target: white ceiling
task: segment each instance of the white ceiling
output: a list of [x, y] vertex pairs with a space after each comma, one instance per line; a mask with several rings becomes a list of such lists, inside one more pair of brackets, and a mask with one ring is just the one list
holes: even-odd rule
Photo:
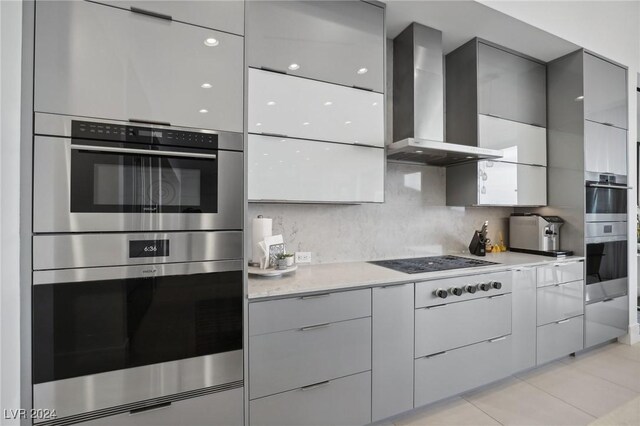
[[549, 61], [580, 48], [576, 45], [556, 36], [474, 1], [426, 1], [386, 0], [387, 7], [386, 12], [387, 38], [393, 38], [412, 22], [416, 22], [443, 31], [443, 42], [444, 54], [448, 53], [474, 37], [479, 37], [544, 61]]

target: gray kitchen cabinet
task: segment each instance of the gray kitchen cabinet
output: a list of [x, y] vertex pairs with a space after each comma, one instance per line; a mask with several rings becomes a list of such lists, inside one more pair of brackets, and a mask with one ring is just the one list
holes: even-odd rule
[[585, 305], [585, 348], [593, 346], [624, 335], [628, 332], [629, 316], [629, 302], [628, 295], [608, 299], [598, 302]]
[[584, 134], [584, 168], [586, 172], [609, 173], [626, 176], [628, 174], [627, 161], [627, 130], [586, 120], [585, 119]]
[[512, 335], [511, 339], [512, 367], [512, 372], [516, 373], [536, 366], [536, 335], [537, 331], [536, 316], [536, 268], [530, 267], [515, 268], [512, 272]]
[[243, 37], [90, 2], [62, 1], [43, 1], [36, 4], [34, 107], [36, 112], [93, 117], [125, 121], [130, 120], [157, 121], [179, 126], [238, 132], [243, 132]]
[[584, 58], [584, 118], [588, 120], [621, 128], [628, 129], [627, 96], [627, 69], [585, 51]]
[[522, 164], [542, 166], [547, 166], [546, 137], [546, 129], [541, 127], [531, 125], [480, 114], [478, 118], [478, 146], [482, 148], [498, 149], [503, 151], [503, 156], [500, 161]]
[[413, 370], [414, 352], [414, 284], [409, 284], [373, 288], [372, 331], [373, 335], [372, 346], [372, 421], [381, 420], [413, 408], [413, 384], [414, 374]]
[[182, 0], [178, 1], [136, 0], [100, 0], [97, 2], [108, 4], [112, 6], [128, 9], [138, 9], [142, 13], [153, 13], [170, 16], [173, 20], [236, 34], [244, 35], [244, 4], [243, 0], [233, 1], [206, 1]]
[[510, 372], [505, 358], [512, 343], [510, 334], [493, 339], [457, 349], [415, 359], [415, 407], [425, 405], [472, 389], [509, 376]]
[[496, 46], [479, 41], [477, 55], [478, 113], [546, 128], [546, 66], [541, 62], [533, 60]]
[[541, 365], [576, 352], [583, 349], [584, 323], [584, 316], [578, 316], [557, 321], [537, 328], [537, 365]]
[[383, 93], [384, 85], [384, 8], [364, 1], [246, 1], [247, 51], [248, 66], [269, 69], [342, 85], [359, 87]]
[[584, 279], [584, 260], [579, 260], [577, 261], [561, 261], [548, 265], [537, 267], [537, 286], [542, 287], [550, 285], [560, 284]]
[[371, 422], [371, 372], [368, 371], [334, 380], [330, 380], [308, 386], [250, 401], [249, 406], [249, 424], [258, 426], [289, 426], [334, 425], [338, 426], [351, 425], [364, 425]]
[[584, 314], [584, 280], [570, 282], [543, 287], [537, 289], [537, 325], [541, 326], [549, 323]]
[[239, 425], [243, 424], [244, 414], [244, 399], [243, 388], [239, 388], [171, 402], [132, 411], [80, 423], [78, 425], [95, 426], [184, 426], [201, 425], [220, 426]]

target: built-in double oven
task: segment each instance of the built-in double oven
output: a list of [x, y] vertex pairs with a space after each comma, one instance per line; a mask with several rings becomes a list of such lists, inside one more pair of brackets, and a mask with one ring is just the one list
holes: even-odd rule
[[35, 121], [34, 156], [32, 338], [33, 405], [37, 409], [55, 410], [59, 423], [69, 424], [108, 415], [165, 406], [177, 400], [243, 387], [243, 149], [242, 135], [174, 127], [165, 124], [109, 121], [36, 113]]

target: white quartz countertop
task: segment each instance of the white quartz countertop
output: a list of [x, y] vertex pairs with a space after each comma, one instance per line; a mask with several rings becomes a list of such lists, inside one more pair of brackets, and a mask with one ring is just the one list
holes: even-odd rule
[[352, 262], [309, 265], [299, 265], [297, 272], [279, 277], [263, 277], [249, 276], [248, 289], [248, 297], [251, 301], [286, 296], [315, 293], [353, 288], [413, 282], [424, 281], [489, 272], [499, 271], [516, 267], [533, 266], [580, 260], [584, 257], [575, 256], [559, 258], [511, 252], [488, 254], [484, 257], [479, 257], [468, 255], [452, 254], [458, 256], [484, 260], [498, 264], [494, 265], [415, 274], [408, 274], [365, 262]]

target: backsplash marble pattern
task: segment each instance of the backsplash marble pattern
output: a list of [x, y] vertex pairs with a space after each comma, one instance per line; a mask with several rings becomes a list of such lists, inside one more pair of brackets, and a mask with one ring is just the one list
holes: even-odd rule
[[360, 261], [466, 252], [474, 229], [479, 229], [485, 219], [489, 221], [489, 237], [496, 242], [500, 231], [508, 244], [508, 217], [514, 209], [490, 207], [445, 207], [445, 169], [441, 168], [406, 164], [387, 163], [385, 204], [344, 205], [282, 204], [249, 203], [249, 219], [260, 215], [273, 218], [273, 234], [282, 234], [288, 251], [312, 251], [312, 263], [328, 263], [348, 261]]

